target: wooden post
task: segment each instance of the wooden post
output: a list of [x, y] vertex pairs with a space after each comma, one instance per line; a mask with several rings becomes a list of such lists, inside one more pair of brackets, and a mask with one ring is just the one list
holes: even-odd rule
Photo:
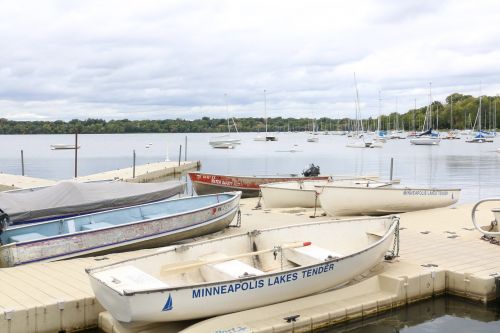
[[76, 128], [75, 133], [75, 145], [74, 149], [75, 153], [74, 158], [74, 177], [77, 178], [78, 174], [78, 166], [77, 162], [78, 156], [78, 131]]
[[178, 165], [179, 167], [181, 163], [182, 145], [181, 144], [179, 147]]
[[26, 175], [25, 174], [24, 161], [24, 157], [23, 150], [21, 150], [21, 160], [22, 172], [22, 176]]
[[390, 180], [392, 183], [393, 177], [393, 159], [391, 156], [390, 171]]
[[185, 147], [184, 160], [187, 161], [187, 136], [185, 136]]
[[133, 153], [133, 177], [131, 178], [135, 178], [136, 160], [136, 153], [134, 148]]

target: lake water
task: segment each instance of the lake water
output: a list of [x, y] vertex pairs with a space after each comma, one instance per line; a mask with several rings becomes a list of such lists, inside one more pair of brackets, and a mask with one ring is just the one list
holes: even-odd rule
[[459, 298], [449, 296], [431, 299], [394, 310], [363, 320], [353, 322], [339, 325], [331, 328], [319, 331], [321, 333], [391, 333], [395, 332], [408, 333], [489, 333], [500, 332], [500, 303], [494, 303], [485, 305], [464, 300]]
[[[300, 173], [308, 163], [320, 165], [322, 174], [376, 174], [388, 179], [390, 171], [390, 159], [394, 157], [394, 178], [398, 178], [406, 185], [462, 188], [461, 202], [470, 202], [486, 197], [500, 195], [500, 153], [496, 152], [500, 142], [477, 144], [466, 143], [462, 140], [443, 140], [439, 146], [412, 146], [408, 140], [391, 140], [382, 148], [364, 149], [346, 148], [346, 136], [319, 135], [319, 143], [307, 143], [307, 133], [280, 133], [278, 142], [264, 142], [252, 141], [257, 133], [241, 133], [242, 144], [234, 149], [213, 149], [207, 143], [212, 134], [125, 134], [103, 135], [79, 135], [78, 170], [80, 176], [120, 168], [132, 166], [132, 156], [135, 149], [138, 164], [165, 160], [167, 156], [172, 160], [178, 160], [179, 145], [183, 145], [182, 156], [184, 161], [184, 139], [188, 138], [188, 160], [202, 160], [202, 171], [230, 174], [259, 174]], [[71, 178], [74, 173], [74, 151], [50, 150], [50, 144], [61, 143], [74, 143], [74, 135], [14, 135], [0, 137], [0, 172], [16, 174], [21, 174], [20, 150], [24, 150], [25, 172], [29, 176], [61, 180]], [[280, 152], [290, 150], [295, 143], [302, 152]]]
[[[347, 140], [346, 136], [319, 135], [319, 143], [307, 143], [307, 133], [281, 133], [277, 142], [253, 142], [256, 133], [242, 133], [242, 144], [231, 150], [212, 149], [207, 143], [212, 134], [132, 134], [110, 135], [78, 135], [81, 148], [78, 152], [79, 176], [132, 166], [132, 154], [135, 149], [138, 164], [178, 159], [179, 145], [183, 145], [182, 156], [184, 161], [184, 144], [186, 136], [188, 141], [188, 160], [201, 160], [203, 171], [227, 174], [259, 174], [300, 173], [308, 163], [320, 165], [322, 174], [360, 174], [379, 175], [387, 180], [390, 172], [390, 159], [394, 157], [394, 178], [401, 179], [403, 185], [462, 188], [461, 203], [472, 202], [485, 197], [500, 196], [500, 153], [496, 152], [500, 142], [480, 144], [470, 144], [460, 140], [442, 141], [439, 146], [412, 146], [408, 140], [391, 140], [380, 149], [358, 149], [345, 147]], [[324, 332], [434, 332], [500, 332], [500, 310], [496, 307], [487, 307], [449, 297], [443, 297], [403, 308], [362, 322], [357, 322], [333, 328]], [[15, 135], [11, 136], [0, 136], [0, 172], [15, 174], [21, 174], [20, 150], [24, 150], [25, 172], [29, 176], [59, 180], [72, 178], [74, 170], [74, 151], [50, 151], [50, 144], [61, 143], [69, 144], [74, 143], [74, 135]], [[282, 152], [290, 149], [296, 144], [300, 152]]]

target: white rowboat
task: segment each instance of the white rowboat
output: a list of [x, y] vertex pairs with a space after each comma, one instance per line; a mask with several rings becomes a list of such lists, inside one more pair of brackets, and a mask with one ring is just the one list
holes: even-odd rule
[[360, 187], [324, 186], [318, 190], [321, 207], [330, 215], [338, 216], [345, 215], [380, 215], [413, 211], [449, 206], [457, 202], [460, 195], [460, 189], [413, 188], [393, 187]]
[[325, 221], [261, 230], [167, 248], [163, 251], [150, 255], [98, 268], [88, 270], [92, 288], [99, 302], [118, 320], [124, 322], [144, 321], [149, 322], [174, 321], [208, 317], [253, 308], [306, 296], [338, 286], [365, 272], [381, 261], [393, 245], [395, 233], [399, 219], [394, 216], [379, 218], [367, 218], [339, 221]]
[[[75, 149], [75, 145], [73, 144], [51, 144], [50, 146], [51, 150], [64, 150]], [[78, 149], [82, 146], [78, 145], [77, 148]]]
[[437, 137], [425, 136], [420, 136], [422, 137], [417, 137], [410, 139], [410, 143], [414, 145], [439, 145], [441, 139]]
[[327, 185], [336, 186], [366, 186], [369, 182], [373, 187], [373, 184], [380, 184], [387, 185], [387, 183], [380, 183], [367, 178], [360, 177], [356, 178], [347, 176], [341, 177], [337, 177], [327, 180], [317, 180], [295, 181], [280, 182], [260, 185], [263, 200], [265, 208], [285, 208], [300, 207], [307, 208], [320, 207], [320, 203], [317, 196], [317, 189]]

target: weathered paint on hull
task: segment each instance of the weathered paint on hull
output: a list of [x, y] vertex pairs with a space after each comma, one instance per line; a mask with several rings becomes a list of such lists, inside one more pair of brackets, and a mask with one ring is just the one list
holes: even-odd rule
[[278, 182], [304, 180], [328, 180], [330, 176], [306, 177], [280, 176], [271, 176], [265, 177], [253, 176], [229, 176], [212, 174], [196, 173], [188, 173], [196, 193], [200, 195], [213, 194], [230, 191], [242, 191], [242, 198], [253, 197], [258, 197], [260, 189], [259, 185]]
[[259, 195], [260, 189], [246, 189], [234, 187], [221, 186], [213, 184], [208, 184], [196, 182], [193, 182], [193, 187], [195, 191], [198, 195], [202, 195], [215, 194], [225, 192], [238, 190], [242, 192], [242, 198], [258, 197]]
[[200, 227], [189, 229], [159, 237], [148, 240], [111, 248], [105, 250], [77, 256], [72, 256], [72, 258], [102, 255], [113, 253], [129, 251], [166, 246], [175, 242], [214, 233], [222, 230], [229, 226], [234, 219], [238, 209], [234, 209], [225, 217], [218, 219]]
[[[194, 286], [174, 288], [162, 290], [151, 290], [121, 294], [112, 289], [107, 287], [90, 272], [90, 282], [98, 300], [117, 320], [125, 322], [144, 321], [153, 322], [186, 320], [213, 316], [267, 305], [305, 296], [338, 286], [363, 273], [378, 263], [392, 246], [394, 239], [394, 231], [397, 226], [397, 221], [393, 220], [392, 224], [388, 225], [382, 238], [365, 249], [345, 257], [319, 263], [248, 278], [201, 284]], [[223, 287], [228, 292], [205, 293], [206, 290], [221, 290]], [[230, 291], [230, 286], [236, 287], [234, 292]]]
[[319, 192], [319, 200], [322, 208], [330, 215], [336, 216], [367, 215], [384, 215], [436, 208], [449, 206], [457, 202], [460, 195], [460, 189], [422, 189], [400, 188], [377, 188], [343, 187], [332, 187], [323, 187]]
[[181, 239], [189, 238], [220, 230], [231, 223], [239, 207], [239, 194], [232, 199], [225, 202], [205, 209], [159, 219], [87, 232], [26, 242], [8, 244], [0, 248], [0, 267], [7, 267], [25, 264], [38, 261], [51, 261], [92, 255], [96, 255], [157, 246], [164, 246]]

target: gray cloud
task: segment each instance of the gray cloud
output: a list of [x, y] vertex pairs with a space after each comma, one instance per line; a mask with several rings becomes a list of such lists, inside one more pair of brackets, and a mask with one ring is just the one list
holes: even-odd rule
[[483, 93], [495, 94], [500, 91], [499, 23], [496, 17], [500, 7], [496, 1], [482, 0], [473, 3], [466, 1], [332, 1], [142, 1], [138, 2], [110, 1], [3, 1], [0, 17], [0, 117], [23, 120], [44, 119], [84, 119], [89, 117], [143, 119], [221, 117], [227, 116], [225, 93], [232, 115], [262, 117], [264, 107], [263, 89], [267, 90], [269, 116], [345, 116], [354, 114], [354, 93], [353, 72], [357, 73], [363, 115], [376, 115], [378, 111], [378, 91], [382, 91], [384, 113], [394, 111], [397, 96], [399, 112], [413, 107], [415, 98], [420, 106], [428, 102], [428, 82], [432, 82], [434, 98], [441, 99], [453, 92], [478, 95], [481, 81]]

